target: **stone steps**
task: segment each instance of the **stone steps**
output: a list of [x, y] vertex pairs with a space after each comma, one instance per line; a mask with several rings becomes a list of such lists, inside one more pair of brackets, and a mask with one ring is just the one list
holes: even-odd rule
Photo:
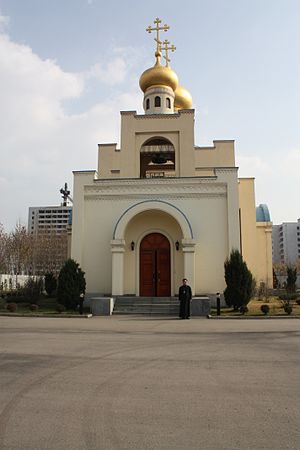
[[174, 297], [117, 297], [115, 301], [113, 312], [114, 315], [121, 314], [119, 315], [132, 314], [157, 315], [164, 315], [179, 316], [179, 303], [178, 298]]

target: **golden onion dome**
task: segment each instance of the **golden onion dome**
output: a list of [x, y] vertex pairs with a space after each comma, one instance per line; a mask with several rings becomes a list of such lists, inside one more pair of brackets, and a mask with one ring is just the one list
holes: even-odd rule
[[140, 78], [139, 82], [141, 90], [144, 92], [151, 86], [168, 86], [175, 91], [178, 85], [178, 78], [176, 74], [173, 70], [168, 67], [162, 66], [160, 63], [160, 55], [156, 54], [157, 59], [156, 63], [153, 67], [148, 69], [144, 71]]
[[190, 93], [184, 87], [180, 86], [179, 85], [175, 91], [174, 108], [179, 110], [182, 109], [191, 109], [192, 107], [192, 98]]

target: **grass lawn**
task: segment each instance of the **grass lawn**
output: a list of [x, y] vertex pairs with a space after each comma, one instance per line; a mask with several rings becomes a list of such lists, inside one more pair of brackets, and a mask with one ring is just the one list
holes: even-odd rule
[[[245, 316], [249, 315], [253, 316], [264, 316], [260, 309], [262, 304], [268, 304], [269, 308], [270, 308], [268, 316], [283, 316], [287, 317], [288, 315], [284, 310], [281, 301], [276, 297], [269, 297], [268, 301], [260, 300], [254, 298], [249, 302], [248, 307], [249, 311], [245, 315]], [[232, 316], [239, 316], [243, 315], [238, 311], [235, 311], [231, 308], [221, 308], [221, 315]], [[294, 301], [290, 301], [290, 305], [292, 306], [293, 310], [290, 316], [300, 316], [300, 306]], [[216, 315], [216, 308], [212, 308], [211, 315]]]
[[[15, 312], [10, 314], [22, 314], [30, 316], [39, 315], [56, 315], [58, 314], [63, 316], [66, 315], [70, 315], [79, 316], [79, 310], [67, 310], [63, 312], [57, 312], [57, 302], [56, 298], [50, 298], [44, 297], [46, 298], [41, 298], [38, 302], [39, 306], [37, 310], [31, 311], [30, 308], [30, 303], [17, 303], [17, 308]], [[11, 313], [7, 309], [7, 304], [11, 301], [7, 300], [5, 301], [0, 301], [0, 313]], [[84, 311], [84, 314], [89, 313], [89, 311]]]
[[[59, 313], [57, 310], [57, 303], [56, 298], [48, 298], [46, 297], [39, 300], [39, 308], [34, 311], [30, 311], [30, 303], [18, 303], [15, 314], [22, 314], [30, 316], [39, 315], [55, 315], [59, 314], [63, 316], [66, 315], [70, 315], [79, 316], [79, 310], [69, 310]], [[269, 297], [268, 301], [260, 300], [254, 298], [247, 304], [249, 311], [244, 316], [264, 316], [260, 309], [263, 304], [268, 304], [269, 308], [270, 308], [268, 316], [281, 316], [288, 317], [288, 314], [284, 311], [282, 303], [277, 297]], [[239, 311], [233, 311], [233, 308], [225, 308], [227, 307], [221, 309], [221, 315], [231, 317], [236, 316], [240, 317], [243, 316]], [[290, 316], [296, 316], [300, 317], [300, 306], [294, 301], [290, 301], [290, 305], [292, 306], [293, 310]], [[0, 313], [9, 313], [6, 307], [8, 302], [2, 300], [0, 303]], [[217, 313], [216, 308], [212, 307], [211, 310], [211, 315], [216, 317]], [[84, 308], [83, 314], [86, 314], [90, 312], [88, 308]]]

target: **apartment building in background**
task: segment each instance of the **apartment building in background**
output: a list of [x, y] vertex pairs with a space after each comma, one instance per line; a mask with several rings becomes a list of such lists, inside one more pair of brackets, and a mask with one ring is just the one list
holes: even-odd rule
[[300, 219], [296, 222], [289, 222], [283, 223], [279, 225], [273, 225], [272, 230], [272, 241], [273, 263], [282, 263], [291, 266], [297, 263], [300, 258]]
[[53, 232], [58, 234], [62, 233], [71, 225], [72, 221], [72, 206], [44, 206], [40, 207], [29, 207], [28, 224], [28, 232], [36, 234], [48, 234]]
[[58, 274], [65, 261], [70, 255], [71, 230], [72, 224], [72, 206], [63, 205], [59, 206], [50, 206], [30, 207], [28, 217], [28, 232], [32, 234], [35, 238], [36, 248], [35, 266], [33, 270], [36, 275], [44, 275], [45, 272], [50, 271]]

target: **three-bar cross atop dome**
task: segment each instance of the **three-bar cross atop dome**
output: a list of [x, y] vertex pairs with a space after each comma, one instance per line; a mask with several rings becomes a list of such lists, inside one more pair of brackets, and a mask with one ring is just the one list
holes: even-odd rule
[[[160, 38], [160, 30], [165, 32], [171, 28], [167, 25], [161, 25], [161, 20], [157, 17], [154, 21], [154, 27], [150, 26], [146, 28], [147, 32], [151, 33], [152, 31], [156, 32], [156, 51], [155, 53], [156, 61], [154, 66], [144, 71], [140, 78], [140, 87], [144, 94], [144, 109], [146, 114], [152, 114], [173, 113], [181, 109], [188, 109], [192, 108], [192, 98], [189, 92], [179, 84], [178, 75], [169, 67], [169, 50], [174, 52], [177, 48], [169, 43], [168, 39], [162, 42]], [[166, 52], [164, 56], [166, 64], [162, 66], [161, 61], [162, 51]]]

